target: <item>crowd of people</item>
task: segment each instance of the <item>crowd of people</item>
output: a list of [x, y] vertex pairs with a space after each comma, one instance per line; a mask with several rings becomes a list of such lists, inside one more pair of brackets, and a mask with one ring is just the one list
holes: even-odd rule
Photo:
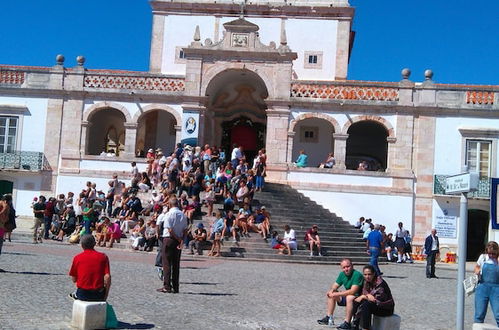
[[[273, 231], [270, 214], [263, 205], [254, 206], [253, 199], [255, 192], [262, 190], [265, 182], [266, 160], [265, 149], [260, 149], [251, 163], [246, 158], [242, 146], [234, 145], [228, 160], [223, 150], [214, 146], [194, 147], [178, 144], [175, 150], [165, 155], [161, 149], [149, 149], [146, 155], [147, 166], [145, 171], [140, 171], [135, 162], [131, 163], [130, 177], [120, 179], [115, 173], [105, 189], [98, 189], [96, 183], [87, 182], [86, 187], [76, 194], [70, 192], [47, 198], [43, 196], [35, 197], [32, 206], [35, 219], [33, 230], [33, 243], [36, 244], [48, 239], [62, 241], [66, 236], [71, 243], [78, 243], [80, 235], [89, 234], [94, 235], [98, 246], [113, 247], [114, 243], [129, 239], [131, 248], [137, 250], [152, 251], [161, 239], [161, 228], [158, 228], [158, 221], [169, 211], [168, 200], [174, 195], [178, 200], [180, 209], [187, 217], [190, 229], [184, 243], [191, 252], [201, 254], [202, 250], [211, 248], [209, 255], [221, 256], [220, 247], [224, 240], [231, 239], [235, 241], [247, 236], [252, 232], [258, 234], [265, 240], [271, 240], [270, 245], [289, 255], [297, 249], [296, 234], [289, 226], [283, 230], [284, 236], [281, 240]], [[214, 204], [222, 205], [221, 209], [214, 210]], [[130, 185], [125, 185], [124, 180], [130, 180]], [[203, 205], [207, 212], [200, 212]], [[201, 221], [194, 225], [194, 218]]]

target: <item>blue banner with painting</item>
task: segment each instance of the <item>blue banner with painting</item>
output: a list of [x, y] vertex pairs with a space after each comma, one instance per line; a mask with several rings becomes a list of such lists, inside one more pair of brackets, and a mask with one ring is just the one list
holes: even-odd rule
[[490, 201], [491, 219], [492, 229], [499, 229], [498, 214], [499, 209], [498, 200], [499, 178], [492, 178], [491, 181], [491, 197]]

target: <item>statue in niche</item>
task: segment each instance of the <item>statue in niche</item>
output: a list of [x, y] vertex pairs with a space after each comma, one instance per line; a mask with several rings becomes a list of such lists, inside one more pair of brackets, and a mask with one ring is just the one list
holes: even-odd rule
[[107, 131], [107, 133], [105, 139], [105, 152], [110, 153], [112, 149], [116, 155], [117, 156], [119, 156], [124, 149], [124, 132], [118, 135], [117, 129], [114, 126], [110, 126]]

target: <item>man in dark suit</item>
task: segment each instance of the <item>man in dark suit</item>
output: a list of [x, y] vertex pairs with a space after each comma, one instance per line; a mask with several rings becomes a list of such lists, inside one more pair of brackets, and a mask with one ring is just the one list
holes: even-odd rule
[[426, 278], [439, 278], [435, 274], [435, 267], [436, 257], [439, 252], [439, 241], [436, 229], [432, 229], [430, 235], [426, 238], [425, 243], [424, 253], [427, 257], [426, 258], [427, 262], [426, 269]]

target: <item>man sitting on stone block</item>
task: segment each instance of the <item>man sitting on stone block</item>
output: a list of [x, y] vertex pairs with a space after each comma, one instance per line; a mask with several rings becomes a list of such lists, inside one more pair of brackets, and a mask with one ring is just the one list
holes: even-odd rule
[[74, 257], [69, 274], [76, 285], [77, 289], [74, 293], [70, 293], [70, 298], [86, 301], [106, 301], [108, 296], [109, 291], [111, 284], [111, 278], [109, 262], [107, 255], [93, 250], [96, 242], [93, 236], [88, 234], [82, 236], [80, 240], [83, 252]]
[[[359, 271], [354, 270], [352, 261], [345, 257], [340, 264], [342, 271], [338, 276], [335, 282], [327, 293], [327, 313], [325, 317], [317, 321], [320, 325], [334, 325], [334, 312], [336, 304], [340, 306], [346, 306], [346, 315], [343, 323], [337, 329], [350, 329], [350, 321], [355, 313], [354, 308], [354, 301], [359, 295], [363, 285], [363, 276]], [[346, 289], [343, 291], [338, 291], [342, 285]]]

